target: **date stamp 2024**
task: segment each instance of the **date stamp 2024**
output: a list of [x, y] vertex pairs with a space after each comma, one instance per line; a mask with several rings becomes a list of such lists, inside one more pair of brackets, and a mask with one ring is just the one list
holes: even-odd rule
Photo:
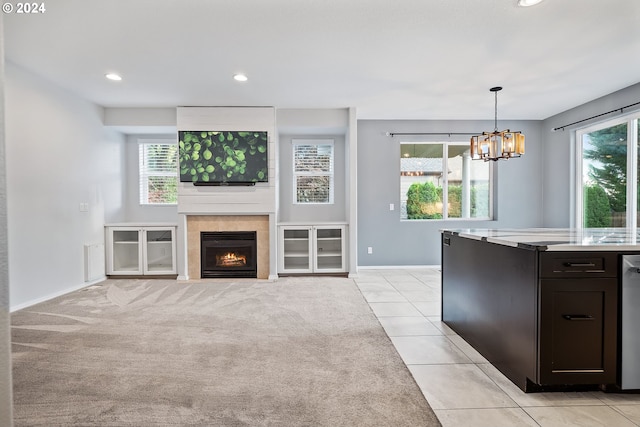
[[38, 2], [22, 2], [14, 3], [6, 2], [2, 4], [2, 10], [5, 14], [9, 14], [13, 13], [18, 14], [41, 14], [46, 12], [45, 2], [36, 3]]

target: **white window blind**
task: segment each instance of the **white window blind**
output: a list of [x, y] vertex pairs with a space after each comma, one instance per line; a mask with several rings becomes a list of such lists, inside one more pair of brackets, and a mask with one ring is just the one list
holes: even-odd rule
[[178, 162], [177, 151], [177, 143], [173, 141], [144, 140], [139, 143], [139, 164], [140, 204], [177, 204], [177, 191], [178, 173], [177, 166]]
[[318, 203], [329, 204], [333, 203], [334, 161], [334, 145], [332, 140], [293, 140], [294, 190], [294, 203]]

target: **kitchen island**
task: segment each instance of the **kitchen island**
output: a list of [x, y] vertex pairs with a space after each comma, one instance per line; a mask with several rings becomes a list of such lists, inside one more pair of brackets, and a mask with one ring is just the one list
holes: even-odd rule
[[631, 345], [637, 349], [637, 324], [632, 334], [628, 325], [623, 329], [621, 304], [622, 256], [640, 254], [639, 235], [632, 229], [523, 229], [515, 230], [465, 229], [442, 231], [442, 320], [520, 388], [526, 392], [558, 389], [599, 388], [609, 391], [622, 389], [621, 378], [629, 373], [636, 375], [640, 353], [621, 346], [627, 336], [633, 335]]

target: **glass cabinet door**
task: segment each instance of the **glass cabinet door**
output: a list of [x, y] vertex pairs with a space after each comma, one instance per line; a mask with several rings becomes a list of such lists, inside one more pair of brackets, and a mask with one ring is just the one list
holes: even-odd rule
[[315, 234], [315, 270], [319, 272], [324, 271], [342, 271], [344, 267], [343, 263], [344, 241], [344, 228], [340, 227], [332, 228], [316, 227]]
[[173, 228], [144, 228], [145, 238], [145, 274], [160, 274], [173, 273], [176, 271], [175, 266], [175, 258], [174, 243], [175, 241]]
[[302, 227], [300, 228], [286, 228], [282, 230], [283, 236], [283, 270], [290, 272], [308, 272], [312, 270], [311, 259], [311, 227]]
[[140, 240], [140, 232], [135, 229], [112, 229], [112, 241], [113, 245], [112, 250], [112, 270], [116, 273], [141, 273]]

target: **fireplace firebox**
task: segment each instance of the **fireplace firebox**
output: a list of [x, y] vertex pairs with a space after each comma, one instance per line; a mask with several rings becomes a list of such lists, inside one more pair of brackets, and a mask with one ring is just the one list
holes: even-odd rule
[[257, 278], [257, 266], [256, 231], [239, 231], [237, 232], [201, 232], [201, 278]]

